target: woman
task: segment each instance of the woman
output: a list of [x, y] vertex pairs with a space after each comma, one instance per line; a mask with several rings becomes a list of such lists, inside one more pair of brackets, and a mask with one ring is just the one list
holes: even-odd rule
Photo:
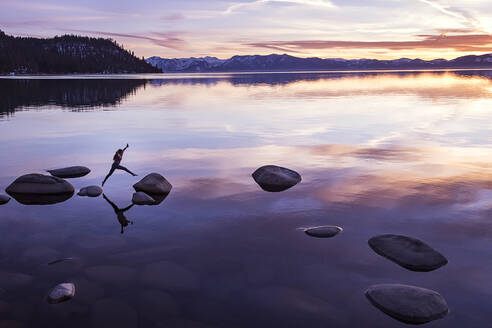
[[120, 169], [125, 171], [129, 173], [134, 176], [138, 176], [129, 170], [125, 167], [120, 165], [124, 151], [129, 147], [128, 143], [124, 149], [118, 149], [115, 154], [113, 158], [113, 163], [111, 168], [109, 172], [105, 178], [102, 183], [102, 187], [104, 184], [109, 177], [113, 174], [116, 169]]

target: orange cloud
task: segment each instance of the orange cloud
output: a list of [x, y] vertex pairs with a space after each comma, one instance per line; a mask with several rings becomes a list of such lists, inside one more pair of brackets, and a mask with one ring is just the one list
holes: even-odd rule
[[[300, 52], [304, 50], [335, 49], [333, 48], [344, 49], [384, 49], [388, 50], [431, 49], [452, 49], [456, 51], [479, 51], [484, 52], [492, 51], [492, 35], [488, 34], [470, 34], [448, 35], [441, 34], [437, 35], [416, 35], [422, 40], [410, 41], [345, 41], [323, 40], [276, 41], [257, 42], [247, 43], [244, 45], [260, 48], [265, 48], [290, 52]], [[445, 32], [456, 32], [456, 29], [452, 29]]]

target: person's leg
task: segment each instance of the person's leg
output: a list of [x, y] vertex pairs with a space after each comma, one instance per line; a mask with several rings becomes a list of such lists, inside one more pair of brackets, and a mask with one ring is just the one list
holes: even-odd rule
[[119, 165], [115, 168], [122, 170], [123, 170], [134, 176], [136, 176], [136, 174], [135, 174], [129, 170], [125, 167], [123, 166]]
[[102, 186], [104, 186], [104, 185], [107, 180], [114, 172], [117, 167], [113, 164], [109, 172], [105, 178], [102, 183]]

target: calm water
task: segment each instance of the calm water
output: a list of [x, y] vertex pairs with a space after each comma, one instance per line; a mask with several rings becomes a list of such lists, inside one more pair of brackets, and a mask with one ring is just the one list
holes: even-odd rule
[[[86, 165], [93, 170], [87, 177], [68, 180], [77, 188], [100, 183], [109, 169], [115, 149], [130, 144], [122, 163], [141, 177], [134, 177], [118, 170], [103, 188], [107, 197], [121, 208], [131, 204], [132, 185], [148, 172], [160, 172], [174, 185], [171, 193], [159, 206], [135, 206], [125, 213], [133, 223], [122, 229], [111, 206], [102, 197], [91, 199], [76, 196], [56, 205], [26, 206], [13, 200], [0, 207], [0, 326], [19, 327], [375, 327], [406, 327], [373, 307], [363, 295], [368, 286], [379, 283], [404, 283], [437, 290], [447, 299], [451, 312], [443, 319], [428, 323], [428, 327], [487, 327], [490, 323], [489, 314], [492, 303], [492, 196], [491, 185], [492, 71], [468, 71], [460, 72], [195, 75], [179, 75], [100, 78], [0, 79], [0, 185], [1, 193], [19, 175], [72, 165]], [[381, 233], [405, 234], [425, 241], [448, 257], [449, 265], [425, 274], [409, 271], [375, 254], [367, 245], [368, 238]], [[250, 173], [266, 163], [292, 168], [302, 174], [302, 183], [282, 193], [266, 193], [255, 184]], [[77, 284], [76, 298], [62, 304], [48, 305], [45, 298], [52, 286], [69, 280]], [[340, 225], [345, 231], [331, 239], [317, 239], [306, 236], [301, 228], [326, 224]], [[47, 266], [48, 262], [66, 256], [74, 260]]]

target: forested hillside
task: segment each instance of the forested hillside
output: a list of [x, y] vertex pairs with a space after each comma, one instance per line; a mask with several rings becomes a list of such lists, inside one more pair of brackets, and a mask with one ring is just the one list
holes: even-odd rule
[[138, 58], [130, 51], [126, 50], [111, 39], [96, 38], [68, 35], [46, 39], [26, 37], [15, 37], [7, 35], [0, 30], [0, 74], [14, 73], [19, 74], [60, 74], [83, 73], [156, 73], [162, 71], [150, 65], [142, 58]]

